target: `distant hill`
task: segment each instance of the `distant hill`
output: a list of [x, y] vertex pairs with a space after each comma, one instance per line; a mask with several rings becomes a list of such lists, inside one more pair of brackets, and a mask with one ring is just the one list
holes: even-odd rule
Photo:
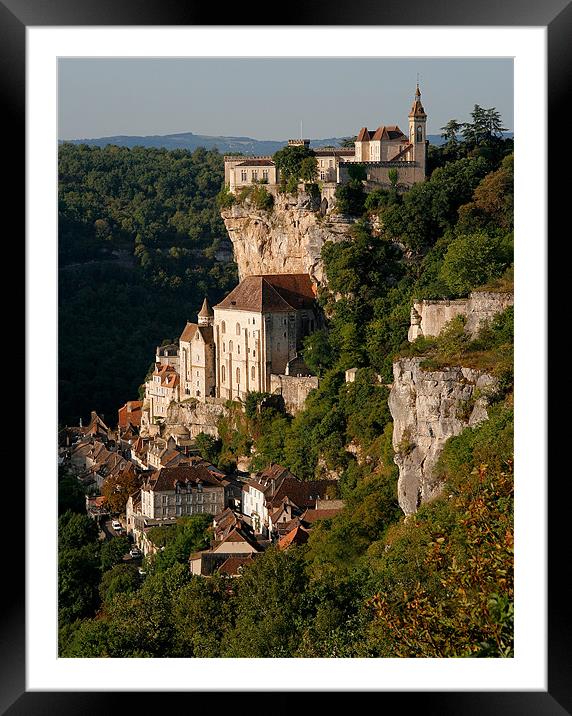
[[[271, 155], [287, 144], [287, 141], [258, 140], [246, 137], [211, 136], [194, 134], [190, 132], [173, 134], [141, 136], [121, 135], [106, 137], [86, 139], [60, 140], [60, 143], [67, 142], [74, 144], [84, 144], [101, 147], [111, 144], [123, 147], [130, 147], [139, 146], [172, 149], [186, 149], [192, 151], [200, 147], [207, 149], [216, 149], [223, 154], [241, 153], [247, 155]], [[344, 138], [335, 137], [323, 139], [311, 139], [311, 147], [339, 146]], [[440, 145], [445, 141], [439, 136], [429, 134], [428, 139], [431, 144]], [[504, 135], [512, 138], [512, 131]]]

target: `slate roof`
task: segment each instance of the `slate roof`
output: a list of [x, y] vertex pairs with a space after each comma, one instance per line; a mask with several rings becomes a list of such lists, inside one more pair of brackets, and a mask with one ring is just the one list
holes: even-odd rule
[[172, 467], [162, 467], [149, 476], [144, 485], [144, 489], [156, 491], [174, 491], [177, 482], [195, 485], [201, 481], [205, 487], [222, 487], [220, 481], [203, 465], [195, 465], [183, 464]]
[[287, 497], [298, 507], [301, 509], [314, 507], [317, 499], [324, 497], [328, 487], [332, 485], [332, 481], [328, 480], [316, 480], [303, 482], [291, 477], [286, 477], [271, 499], [267, 499], [268, 508], [277, 506], [282, 503], [283, 499]]
[[215, 307], [219, 309], [245, 310], [258, 313], [279, 312], [289, 312], [294, 310], [309, 309], [313, 307], [316, 296], [315, 288], [308, 274], [271, 274], [267, 275], [248, 276]]

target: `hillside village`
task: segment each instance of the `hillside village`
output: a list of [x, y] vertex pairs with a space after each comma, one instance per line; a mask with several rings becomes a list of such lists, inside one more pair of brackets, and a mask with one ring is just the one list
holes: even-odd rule
[[[238, 577], [274, 554], [295, 554], [298, 546], [325, 550], [314, 568], [320, 579], [344, 580], [352, 562], [351, 548], [377, 566], [391, 548], [385, 530], [409, 529], [443, 492], [445, 477], [440, 460], [451, 440], [492, 420], [506, 420], [511, 408], [512, 372], [504, 363], [500, 372], [493, 363], [504, 350], [510, 362], [513, 297], [510, 256], [506, 246], [488, 281], [481, 276], [449, 297], [433, 276], [439, 297], [419, 298], [408, 292], [405, 317], [397, 314], [390, 331], [380, 318], [387, 294], [397, 285], [402, 257], [420, 259], [402, 240], [380, 241], [382, 227], [375, 210], [405, 206], [402, 198], [428, 180], [427, 117], [417, 85], [406, 136], [396, 124], [358, 131], [352, 148], [321, 148], [313, 151], [319, 195], [309, 199], [311, 181], [288, 187], [273, 157], [225, 156], [221, 211], [238, 267], [238, 283], [216, 302], [205, 295], [176, 337], [156, 346], [153, 364], [141, 384], [139, 397], [118, 407], [116, 420], [92, 410], [88, 424], [62, 427], [59, 434], [59, 476], [80, 486], [85, 496], [85, 514], [93, 521], [102, 545], [126, 536], [130, 552], [119, 556], [119, 566], [136, 566], [143, 585], [169, 545], [169, 536], [187, 528], [190, 518], [204, 518], [207, 529], [176, 562], [184, 565], [185, 578], [205, 577], [205, 584]], [[338, 309], [348, 324], [362, 320], [361, 304], [381, 285], [377, 307], [384, 358], [379, 364], [368, 363], [352, 329], [338, 329], [337, 338], [347, 354], [329, 374], [328, 347], [322, 350], [323, 365], [308, 358], [308, 346], [325, 346], [332, 317]], [[381, 201], [366, 218], [348, 216], [338, 210], [339, 188], [350, 185]], [[337, 247], [349, 252], [354, 245], [376, 257], [362, 265], [358, 256], [357, 284], [346, 285], [349, 261], [330, 276], [325, 269], [329, 253]], [[507, 160], [492, 172], [478, 155], [452, 160], [472, 166], [464, 201], [469, 205], [476, 187], [492, 175], [508, 176]], [[232, 461], [217, 459], [210, 448], [256, 423], [259, 439], [237, 440]], [[319, 428], [304, 434], [304, 410], [325, 394]], [[247, 198], [251, 189], [261, 187], [274, 198], [270, 208], [253, 205]], [[295, 423], [300, 433], [296, 454], [285, 445], [281, 431]], [[480, 227], [487, 210], [475, 203], [465, 214]], [[308, 140], [290, 140], [289, 149], [309, 150]], [[384, 613], [379, 584], [374, 592], [376, 613]], [[316, 452], [309, 466], [298, 454]], [[304, 655], [321, 655], [306, 644]], [[225, 581], [224, 595], [235, 593]], [[513, 191], [507, 179], [502, 192]]]

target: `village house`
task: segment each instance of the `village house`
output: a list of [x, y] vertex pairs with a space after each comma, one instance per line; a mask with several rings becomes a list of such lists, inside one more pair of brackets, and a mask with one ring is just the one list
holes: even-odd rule
[[196, 323], [187, 322], [184, 330], [179, 339], [179, 353], [181, 388], [181, 399], [192, 397], [202, 398], [215, 395], [215, 344], [213, 338], [214, 313], [207, 299], [205, 297]]
[[242, 566], [246, 560], [252, 559], [262, 552], [270, 543], [266, 541], [262, 543], [255, 539], [244, 527], [234, 526], [222, 540], [213, 543], [211, 549], [191, 554], [189, 560], [189, 568], [192, 575], [210, 576], [225, 564], [229, 559], [236, 560], [232, 564], [227, 564], [226, 573], [233, 572], [230, 576], [238, 576], [238, 567]]

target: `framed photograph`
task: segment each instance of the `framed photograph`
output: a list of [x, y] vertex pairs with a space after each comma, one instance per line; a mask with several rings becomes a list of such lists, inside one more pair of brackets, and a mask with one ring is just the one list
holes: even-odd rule
[[[572, 13], [565, 1], [533, 9], [524, 3], [492, 8], [465, 4], [436, 9], [419, 2], [400, 8], [367, 9], [311, 6], [297, 11], [297, 25], [243, 25], [237, 7], [230, 9], [223, 24], [211, 25], [211, 13], [196, 5], [176, 8], [151, 2], [108, 7], [91, 2], [43, 4], [5, 0], [0, 5], [0, 50], [4, 60], [0, 74], [5, 110], [10, 120], [12, 167], [25, 169], [26, 198], [22, 194], [23, 181], [10, 181], [7, 206], [26, 213], [26, 483], [10, 497], [26, 506], [26, 541], [10, 540], [7, 569], [11, 575], [8, 607], [3, 613], [2, 714], [102, 712], [109, 706], [108, 692], [188, 691], [192, 699], [200, 692], [315, 691], [381, 691], [435, 714], [543, 714], [572, 713], [568, 607], [563, 556], [556, 555], [555, 545], [566, 544], [558, 495], [548, 491], [548, 448], [555, 445], [563, 428], [556, 426], [549, 442], [547, 431], [548, 359], [547, 354], [549, 262], [546, 221], [555, 222], [566, 204], [561, 183], [548, 180], [547, 158], [562, 138], [563, 100], [569, 89]], [[414, 59], [439, 69], [440, 62], [457, 60], [459, 88], [450, 92], [463, 97], [463, 62], [513, 63], [515, 175], [515, 405], [515, 583], [514, 652], [507, 658], [320, 658], [308, 650], [306, 658], [228, 659], [148, 658], [148, 652], [127, 659], [65, 658], [58, 655], [58, 563], [56, 434], [58, 429], [58, 303], [58, 189], [58, 139], [107, 136], [88, 121], [114, 114], [112, 103], [82, 115], [85, 129], [62, 127], [61, 100], [82, 105], [81, 72], [67, 78], [62, 68], [107, 62], [111, 70], [92, 80], [95, 91], [99, 81], [102, 101], [122, 103], [121, 93], [107, 93], [120, 62], [184, 61], [235, 65], [233, 71], [249, 72], [249, 62], [282, 64], [276, 83], [287, 87], [285, 62], [313, 62], [326, 72], [327, 64], [381, 59], [409, 63], [412, 76], [410, 126], [384, 128], [401, 134], [399, 181], [408, 181], [408, 161], [418, 132], [424, 133], [424, 76], [417, 77]], [[241, 167], [240, 151], [227, 150], [226, 165], [235, 182], [270, 183], [271, 163]], [[264, 121], [273, 122], [272, 93], [266, 103], [256, 88], [274, 80], [268, 70], [253, 73], [252, 100], [260, 108], [261, 128], [247, 135], [276, 140], [281, 134], [263, 131]], [[329, 113], [335, 112], [334, 83], [316, 74], [316, 89]], [[375, 132], [356, 126], [352, 143], [375, 153]], [[166, 134], [182, 130], [179, 122], [153, 133], [143, 121], [140, 129], [111, 132], [118, 135]], [[340, 84], [338, 104], [353, 103], [351, 85]], [[396, 112], [379, 99], [381, 119], [391, 121]], [[304, 143], [304, 127], [292, 131], [292, 144]], [[144, 77], [140, 87], [130, 87], [134, 104], [145, 89]], [[162, 111], [151, 98], [148, 111], [158, 118]], [[356, 163], [380, 161], [383, 157], [362, 155]], [[205, 385], [189, 381], [190, 390], [205, 393]], [[237, 116], [235, 137], [247, 133]], [[217, 113], [224, 113], [225, 101], [218, 96]], [[316, 182], [328, 182], [326, 165]], [[284, 285], [271, 288], [283, 299]], [[259, 156], [274, 153], [274, 148], [255, 152]], [[105, 368], [91, 364], [89, 374]], [[230, 374], [240, 383], [238, 367]], [[238, 111], [228, 102], [228, 114]]]

